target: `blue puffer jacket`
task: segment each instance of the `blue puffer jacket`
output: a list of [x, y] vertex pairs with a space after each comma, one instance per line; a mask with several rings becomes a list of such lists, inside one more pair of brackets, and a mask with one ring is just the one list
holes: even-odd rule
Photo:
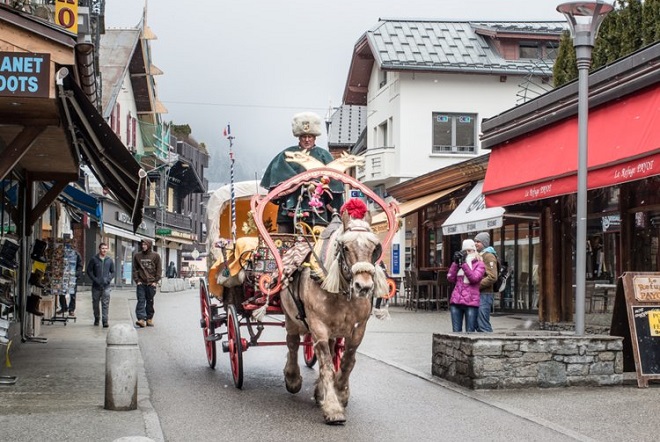
[[[459, 269], [457, 264], [453, 262], [449, 269], [447, 276], [448, 281], [455, 284], [455, 288], [452, 292], [450, 299], [450, 304], [463, 305], [477, 307], [480, 305], [480, 283], [485, 273], [486, 269], [483, 261], [475, 260], [472, 264], [472, 269], [467, 263], [463, 263], [461, 268], [463, 269], [464, 275], [457, 276]], [[469, 283], [466, 283], [463, 276], [467, 277]]]

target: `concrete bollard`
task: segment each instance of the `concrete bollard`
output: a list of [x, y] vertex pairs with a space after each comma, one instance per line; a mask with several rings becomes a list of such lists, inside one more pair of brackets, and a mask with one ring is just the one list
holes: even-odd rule
[[105, 409], [118, 411], [133, 410], [137, 409], [138, 354], [139, 350], [137, 333], [133, 326], [128, 324], [116, 324], [111, 327], [107, 335], [105, 391]]

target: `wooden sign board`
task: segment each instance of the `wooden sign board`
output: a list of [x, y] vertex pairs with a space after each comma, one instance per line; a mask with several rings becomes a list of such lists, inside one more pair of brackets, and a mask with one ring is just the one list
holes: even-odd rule
[[638, 382], [638, 387], [648, 387], [648, 381], [654, 379], [660, 379], [660, 273], [640, 272], [627, 272], [622, 275], [620, 283], [624, 292], [631, 342]]

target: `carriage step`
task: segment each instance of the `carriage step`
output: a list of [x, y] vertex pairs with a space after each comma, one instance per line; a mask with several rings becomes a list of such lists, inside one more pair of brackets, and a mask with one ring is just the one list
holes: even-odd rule
[[210, 335], [205, 338], [206, 341], [218, 341], [222, 339], [222, 337], [227, 333], [215, 333]]

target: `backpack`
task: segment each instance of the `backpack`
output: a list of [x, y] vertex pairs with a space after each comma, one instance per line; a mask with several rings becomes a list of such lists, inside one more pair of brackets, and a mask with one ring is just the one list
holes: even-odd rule
[[497, 279], [493, 285], [493, 289], [495, 293], [503, 292], [506, 289], [507, 281], [511, 274], [511, 270], [509, 268], [507, 260], [502, 263], [500, 261], [497, 257], [497, 269], [498, 267]]

